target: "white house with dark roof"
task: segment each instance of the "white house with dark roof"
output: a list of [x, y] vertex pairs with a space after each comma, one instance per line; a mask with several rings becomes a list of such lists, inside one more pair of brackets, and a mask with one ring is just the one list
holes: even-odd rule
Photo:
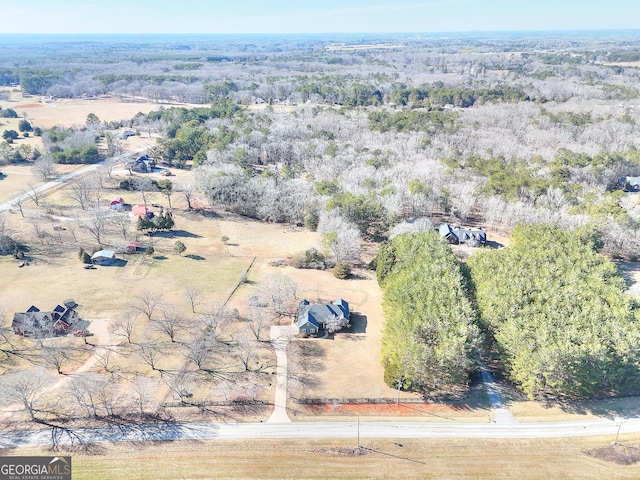
[[111, 265], [115, 260], [115, 252], [112, 250], [105, 249], [95, 252], [91, 257], [92, 263], [102, 265]]
[[306, 335], [314, 335], [318, 333], [320, 329], [326, 329], [332, 331], [337, 331], [344, 327], [348, 327], [350, 315], [348, 303], [344, 299], [341, 298], [329, 304], [312, 304], [305, 299], [300, 302], [298, 309], [297, 322], [299, 333]]

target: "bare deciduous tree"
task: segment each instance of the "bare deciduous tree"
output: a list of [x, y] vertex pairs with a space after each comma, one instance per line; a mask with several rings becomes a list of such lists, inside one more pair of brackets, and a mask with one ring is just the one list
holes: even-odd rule
[[126, 338], [128, 343], [132, 343], [132, 337], [137, 319], [138, 312], [130, 312], [124, 315], [126, 316], [117, 320], [114, 324], [114, 335]]
[[280, 274], [273, 274], [266, 277], [259, 283], [258, 287], [261, 292], [268, 301], [275, 314], [282, 316], [292, 315], [296, 311], [297, 289], [297, 285], [290, 277]]
[[254, 336], [257, 341], [266, 341], [262, 337], [265, 330], [268, 332], [270, 327], [272, 323], [269, 317], [265, 313], [264, 309], [255, 306], [250, 308], [250, 318], [249, 327]]
[[46, 390], [47, 385], [52, 381], [51, 375], [43, 368], [36, 369], [8, 374], [0, 377], [0, 400], [6, 405], [13, 403], [19, 404], [23, 410], [28, 414], [31, 421], [37, 421], [36, 414], [44, 408], [43, 396]]
[[46, 181], [54, 177], [56, 169], [55, 164], [52, 158], [48, 156], [41, 157], [33, 163], [33, 169], [40, 178], [44, 181]]
[[44, 364], [56, 369], [58, 374], [63, 374], [62, 369], [65, 364], [70, 360], [70, 345], [53, 345], [42, 342], [41, 347], [41, 359]]
[[196, 186], [192, 183], [181, 183], [176, 185], [175, 190], [183, 196], [187, 204], [187, 210], [192, 210], [193, 206], [192, 205], [193, 198], [196, 192]]
[[29, 182], [28, 186], [28, 190], [23, 191], [23, 192], [29, 199], [33, 201], [36, 206], [40, 206], [40, 204], [42, 197], [39, 188], [35, 185]]
[[25, 200], [23, 196], [21, 195], [17, 197], [14, 200], [12, 205], [18, 208], [22, 217], [24, 218], [25, 217], [23, 209], [23, 204]]
[[206, 366], [208, 362], [211, 349], [211, 347], [204, 338], [200, 337], [190, 342], [186, 345], [187, 349], [185, 355], [186, 359], [192, 362], [201, 370], [206, 370]]
[[79, 205], [82, 210], [86, 210], [91, 204], [91, 198], [94, 190], [92, 185], [88, 178], [84, 177], [81, 177], [71, 184], [68, 189], [65, 190], [65, 195]]
[[119, 214], [110, 218], [110, 221], [114, 229], [117, 229], [122, 236], [123, 240], [127, 240], [131, 237], [132, 227], [133, 224], [129, 215], [123, 214]]
[[145, 343], [139, 345], [139, 347], [136, 353], [142, 361], [150, 367], [153, 371], [159, 371], [162, 375], [163, 370], [158, 367], [158, 362], [164, 357], [164, 353], [161, 347], [158, 342], [152, 339], [148, 339]]
[[112, 350], [107, 349], [97, 353], [93, 356], [95, 357], [97, 366], [102, 370], [114, 377], [119, 371], [114, 362], [114, 358]]
[[79, 407], [83, 409], [88, 417], [98, 417], [102, 415], [113, 416], [113, 407], [114, 403], [110, 389], [111, 385], [109, 378], [96, 373], [82, 373], [73, 377], [67, 386], [67, 390], [71, 397], [75, 400]]
[[147, 206], [155, 194], [158, 190], [150, 178], [138, 176], [134, 180], [135, 189], [140, 192], [142, 196], [144, 205]]
[[258, 344], [250, 338], [250, 333], [245, 330], [238, 332], [236, 340], [237, 344], [235, 350], [236, 357], [241, 363], [245, 371], [253, 371], [254, 360], [258, 357]]
[[170, 339], [172, 343], [175, 343], [177, 334], [183, 329], [185, 320], [177, 311], [173, 306], [166, 306], [161, 309], [162, 313], [160, 317], [153, 320], [152, 323], [152, 327], [158, 331], [167, 335]]
[[204, 327], [203, 334], [206, 339], [218, 342], [227, 343], [232, 339], [230, 337], [224, 338], [229, 326], [231, 322], [232, 315], [221, 306], [214, 306], [210, 312], [206, 313], [201, 316], [201, 322]]
[[79, 227], [90, 234], [95, 239], [98, 244], [102, 245], [103, 238], [107, 231], [108, 221], [108, 214], [103, 210], [99, 208], [93, 208], [89, 216], [82, 218], [77, 217], [77, 222]]
[[333, 210], [322, 215], [318, 230], [323, 236], [323, 245], [327, 251], [333, 255], [337, 262], [348, 260], [358, 259], [361, 241], [360, 234], [357, 229], [352, 226], [345, 220], [341, 217], [337, 211]]
[[152, 380], [146, 377], [137, 376], [132, 384], [130, 399], [131, 403], [138, 412], [141, 418], [146, 415], [147, 411], [152, 405], [152, 394], [154, 387]]
[[135, 296], [136, 302], [130, 307], [146, 316], [149, 321], [151, 321], [153, 314], [157, 307], [161, 306], [162, 294], [155, 294], [147, 290], [138, 295]]
[[185, 293], [184, 291], [185, 296], [189, 302], [193, 313], [195, 313], [196, 306], [200, 304], [202, 296], [202, 292], [199, 288], [192, 285], [185, 286]]

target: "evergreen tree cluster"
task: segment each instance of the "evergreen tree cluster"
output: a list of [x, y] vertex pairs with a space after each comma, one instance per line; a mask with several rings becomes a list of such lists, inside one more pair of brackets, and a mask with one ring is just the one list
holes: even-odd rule
[[640, 384], [640, 311], [630, 296], [625, 293], [625, 285], [614, 264], [597, 251], [598, 243], [591, 230], [585, 228], [574, 231], [566, 231], [550, 225], [520, 225], [513, 232], [509, 249], [483, 251], [468, 260], [481, 319], [494, 342], [496, 351], [508, 377], [519, 385], [522, 390], [531, 397], [543, 395], [578, 397], [590, 397], [604, 394], [637, 391]]
[[172, 230], [175, 225], [171, 212], [161, 212], [152, 218], [140, 216], [137, 222], [137, 230], [147, 232], [147, 231], [154, 232], [159, 230], [166, 231]]
[[[563, 230], [554, 225], [519, 225], [513, 232], [509, 248], [482, 251], [471, 257], [466, 265], [460, 265], [445, 242], [434, 232], [401, 234], [383, 245], [377, 258], [377, 275], [384, 292], [385, 324], [382, 355], [387, 384], [395, 388], [400, 380], [404, 388], [425, 393], [447, 391], [467, 383], [481, 356], [495, 355], [506, 376], [530, 397], [583, 398], [638, 392], [640, 384], [640, 308], [625, 291], [625, 285], [614, 264], [597, 251], [601, 244], [593, 229]], [[478, 349], [483, 337], [487, 339], [485, 352]], [[469, 271], [470, 281], [465, 279], [464, 271]]]
[[378, 277], [384, 290], [383, 306], [386, 320], [382, 344], [382, 360], [385, 367], [385, 380], [388, 385], [395, 387], [400, 383], [404, 389], [426, 392], [435, 391], [450, 391], [458, 387], [466, 385], [470, 374], [475, 370], [481, 335], [465, 287], [465, 282], [460, 267], [451, 250], [436, 232], [426, 232], [418, 234], [406, 233], [398, 236], [385, 245], [378, 258]]

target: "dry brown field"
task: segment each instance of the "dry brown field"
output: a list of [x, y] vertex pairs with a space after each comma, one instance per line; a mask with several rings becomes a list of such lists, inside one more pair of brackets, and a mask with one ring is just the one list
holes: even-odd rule
[[[99, 444], [91, 455], [73, 452], [73, 478], [79, 480], [144, 479], [224, 479], [228, 478], [265, 479], [337, 478], [344, 479], [375, 479], [390, 478], [413, 479], [525, 479], [633, 480], [640, 477], [640, 465], [621, 465], [590, 456], [587, 452], [610, 444], [610, 439], [597, 437], [580, 439], [517, 440], [413, 439], [360, 439], [366, 450], [356, 450], [356, 439], [311, 439], [299, 440], [263, 439], [188, 441], [136, 444]], [[52, 451], [21, 448], [1, 453], [12, 455], [52, 455]], [[639, 436], [621, 435], [619, 448], [623, 456], [626, 445], [638, 445]], [[56, 450], [55, 454], [69, 453]]]
[[[76, 222], [91, 216], [91, 211], [80, 209], [68, 196], [70, 185], [46, 195], [51, 213], [47, 214], [31, 202], [24, 202], [24, 219], [16, 208], [7, 215], [13, 235], [30, 246], [33, 259], [27, 268], [18, 268], [16, 261], [9, 257], [0, 259], [4, 282], [0, 290], [0, 300], [10, 322], [12, 312], [23, 311], [32, 304], [48, 309], [67, 298], [73, 298], [80, 306], [81, 316], [94, 321], [96, 336], [91, 340], [95, 345], [120, 344], [120, 350], [129, 351], [113, 333], [114, 323], [131, 314], [131, 305], [147, 290], [162, 298], [162, 302], [188, 313], [190, 308], [184, 295], [185, 287], [192, 286], [204, 292], [200, 312], [227, 299], [250, 263], [254, 262], [249, 274], [249, 282], [240, 286], [229, 302], [229, 309], [237, 309], [241, 316], [246, 314], [248, 298], [259, 293], [258, 282], [270, 275], [286, 275], [296, 282], [299, 295], [314, 300], [332, 300], [340, 296], [347, 298], [353, 308], [362, 314], [364, 325], [361, 333], [338, 335], [332, 340], [319, 340], [327, 347], [326, 368], [336, 371], [332, 381], [322, 380], [324, 387], [313, 392], [297, 392], [298, 395], [352, 396], [373, 395], [393, 396], [395, 392], [383, 383], [379, 354], [382, 318], [380, 304], [380, 291], [371, 272], [363, 272], [361, 279], [346, 281], [336, 280], [330, 272], [305, 271], [271, 266], [270, 261], [286, 259], [303, 250], [321, 246], [319, 235], [301, 228], [261, 223], [222, 212], [207, 214], [185, 211], [186, 204], [175, 194], [172, 198], [177, 231], [169, 234], [157, 234], [150, 238], [137, 234], [144, 244], [153, 243], [155, 252], [153, 256], [123, 254], [118, 256], [127, 263], [121, 267], [99, 267], [95, 270], [85, 270], [76, 258], [79, 247], [89, 250], [100, 247]], [[115, 368], [133, 375], [144, 373], [134, 355], [123, 355], [114, 360]], [[104, 211], [111, 198], [121, 195], [130, 204], [142, 202], [141, 194], [111, 188], [102, 193]], [[181, 361], [174, 345], [168, 345], [160, 369], [179, 370]], [[25, 169], [22, 176], [13, 174], [4, 180], [11, 191], [20, 191], [32, 173]], [[132, 338], [135, 343], [142, 342], [149, 329], [144, 319], [138, 319], [138, 330]], [[110, 245], [120, 245], [125, 240], [114, 231], [102, 241]], [[173, 243], [178, 239], [184, 242], [188, 250], [181, 257], [173, 253]], [[34, 236], [34, 222], [51, 237], [41, 242]], [[270, 402], [273, 385], [269, 381], [259, 398]], [[111, 186], [128, 175], [122, 170], [115, 170]], [[188, 180], [189, 172], [175, 171], [174, 181]], [[83, 359], [66, 367], [66, 372], [71, 373], [82, 367]], [[166, 197], [156, 194], [151, 200], [167, 207]], [[357, 371], [346, 367], [352, 362], [368, 366]], [[166, 398], [166, 387], [158, 389], [156, 399]], [[128, 235], [135, 235], [135, 222], [129, 221]], [[53, 231], [53, 224], [62, 225], [64, 231]], [[128, 218], [128, 213], [114, 214], [119, 219]], [[268, 359], [269, 353], [264, 351], [259, 358]], [[217, 399], [215, 394], [206, 391], [208, 398]], [[323, 369], [313, 373], [319, 380]], [[224, 235], [230, 239], [225, 244], [220, 240]], [[274, 318], [274, 322], [291, 321]], [[155, 378], [156, 372], [146, 372]], [[151, 177], [164, 178], [155, 173]]]
[[[160, 105], [152, 102], [136, 100], [128, 101], [113, 97], [102, 97], [79, 99], [50, 99], [38, 96], [23, 96], [19, 89], [11, 89], [5, 88], [1, 92], [9, 95], [9, 100], [0, 101], [0, 108], [13, 108], [20, 118], [25, 118], [31, 122], [33, 126], [44, 128], [50, 128], [57, 125], [62, 126], [79, 126], [84, 125], [88, 114], [93, 113], [102, 121], [116, 121], [132, 119], [138, 112], [146, 113], [158, 109]], [[3, 122], [9, 119], [0, 119]], [[1, 125], [0, 129], [4, 129]]]

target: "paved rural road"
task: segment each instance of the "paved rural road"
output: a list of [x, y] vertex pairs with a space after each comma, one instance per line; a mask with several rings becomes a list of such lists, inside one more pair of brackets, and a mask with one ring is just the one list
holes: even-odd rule
[[[125, 426], [116, 426], [92, 429], [78, 429], [73, 432], [81, 442], [99, 442], [185, 440], [263, 438], [351, 438], [356, 439], [359, 431], [359, 438], [492, 438], [554, 438], [605, 435], [614, 439], [622, 420], [621, 433], [640, 432], [640, 418], [624, 419], [553, 423], [539, 423], [508, 425], [476, 423], [455, 424], [451, 423], [431, 423], [409, 422], [403, 423], [381, 422], [317, 422], [283, 423], [206, 424], [202, 423]], [[0, 433], [0, 448], [43, 445], [51, 444], [52, 432], [51, 427], [36, 431]], [[59, 439], [60, 444], [70, 443], [70, 439], [63, 432]]]
[[[41, 193], [45, 193], [50, 190], [57, 188], [62, 184], [77, 177], [94, 171], [100, 167], [106, 160], [98, 163], [85, 166], [74, 171], [59, 177], [52, 181], [46, 183], [37, 187], [30, 192], [26, 192], [4, 203], [0, 204], [0, 211], [4, 211], [9, 210], [14, 207], [15, 202], [28, 200], [32, 194], [32, 192]], [[107, 159], [111, 161], [118, 161], [128, 156], [135, 155], [148, 149], [144, 147], [133, 152], [129, 152]]]

